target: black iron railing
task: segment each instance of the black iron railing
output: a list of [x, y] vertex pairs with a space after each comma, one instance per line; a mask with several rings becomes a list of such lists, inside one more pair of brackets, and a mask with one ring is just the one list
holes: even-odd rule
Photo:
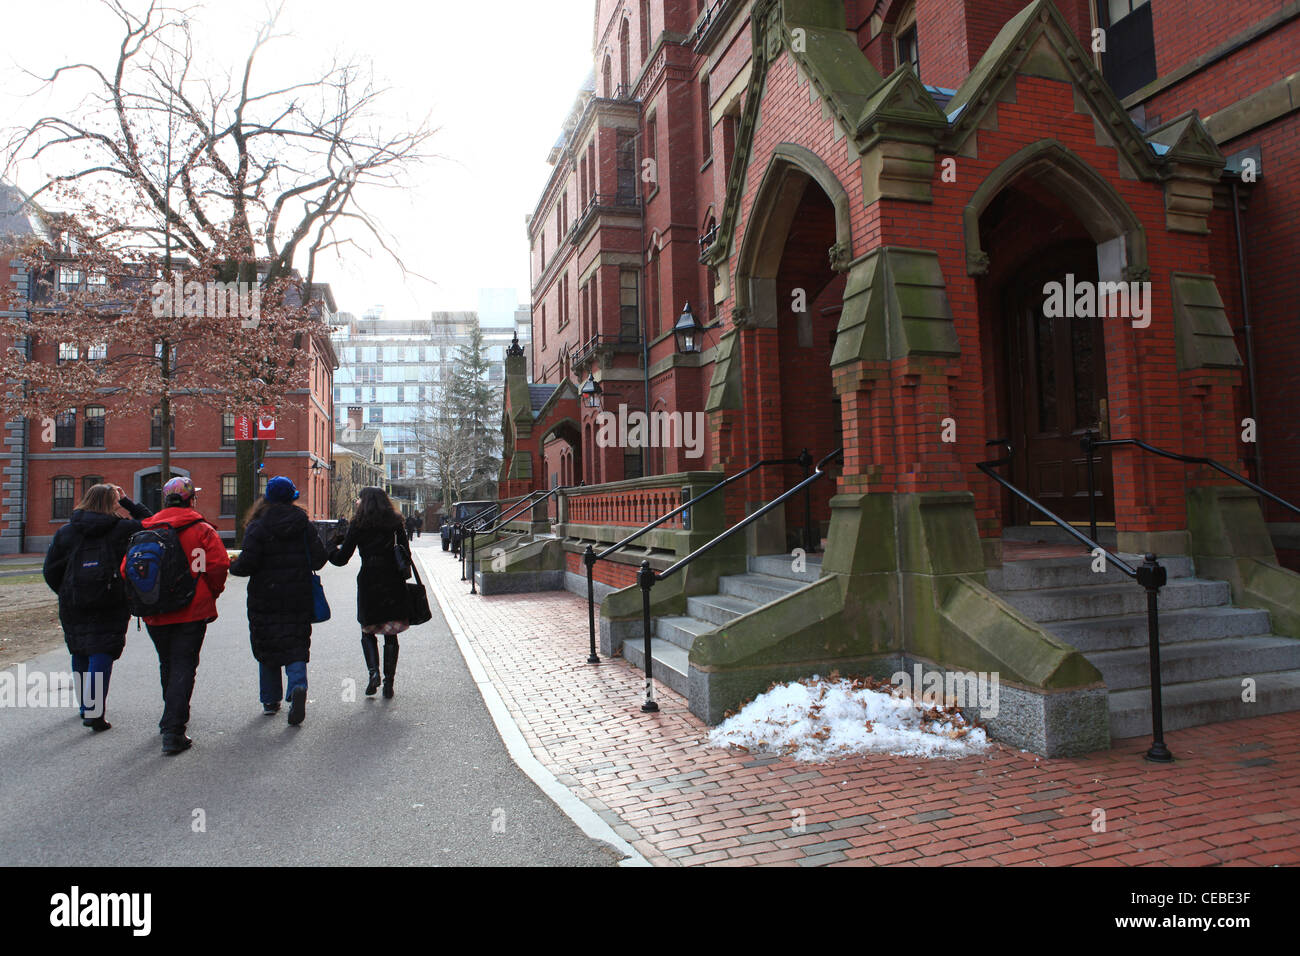
[[483, 527], [481, 523], [477, 526], [471, 526], [469, 530], [470, 544], [470, 554], [469, 558], [471, 589], [471, 594], [476, 594], [475, 559], [476, 537], [479, 533], [486, 535], [493, 534], [526, 510], [532, 509], [562, 491], [567, 490], [567, 486], [558, 486], [547, 492], [537, 491], [531, 493], [517, 506], [507, 514], [503, 514], [491, 527]]
[[1217, 461], [1206, 457], [1185, 455], [1157, 447], [1139, 439], [1098, 439], [1095, 432], [1087, 431], [1080, 442], [1086, 458], [1089, 505], [1090, 530], [1093, 538], [1097, 535], [1097, 522], [1095, 488], [1096, 482], [1093, 450], [1098, 448], [1130, 445], [1155, 455], [1189, 464], [1208, 466], [1259, 494], [1299, 515], [1300, 508], [1267, 490]]
[[[640, 537], [696, 505], [705, 498], [736, 482], [762, 467], [799, 465], [804, 468], [806, 478], [812, 463], [811, 455], [805, 447], [797, 458], [765, 459], [755, 462], [736, 474], [714, 485], [701, 494], [642, 527], [597, 554], [592, 544], [587, 546], [583, 558], [586, 569], [588, 598], [590, 651], [587, 663], [600, 663], [596, 650], [593, 569], [596, 562], [604, 559], [626, 547]], [[805, 542], [812, 542], [811, 511], [810, 493], [805, 499]]]
[[453, 557], [459, 559], [461, 563], [462, 576], [461, 581], [465, 581], [465, 557], [463, 545], [464, 537], [470, 527], [480, 522], [495, 510], [503, 506], [530, 498], [539, 492], [531, 492], [526, 495], [496, 500], [474, 515], [461, 521], [450, 522], [451, 553]]
[[[1095, 555], [1104, 556], [1107, 562], [1145, 589], [1147, 598], [1148, 641], [1152, 712], [1152, 743], [1146, 754], [1147, 760], [1163, 763], [1171, 762], [1174, 758], [1163, 741], [1163, 724], [1158, 605], [1159, 589], [1167, 583], [1167, 571], [1152, 552], [1145, 554], [1143, 563], [1135, 568], [1099, 544], [1096, 539], [1095, 511], [1090, 536], [1084, 534], [994, 470], [1012, 462], [1012, 446], [1002, 438], [986, 443], [990, 445], [1005, 445], [1008, 454], [1002, 458], [977, 463], [977, 468], [1012, 494], [1053, 522]], [[1089, 489], [1091, 497], [1092, 483], [1090, 476]], [[1091, 473], [1091, 457], [1089, 453], [1089, 469]]]
[[659, 708], [654, 699], [651, 636], [651, 589], [656, 582], [667, 578], [717, 546], [735, 535], [801, 491], [805, 491], [826, 473], [826, 467], [843, 452], [842, 447], [824, 457], [804, 479], [785, 492], [755, 511], [702, 546], [658, 573], [651, 568], [648, 560], [643, 561], [638, 572], [637, 581], [642, 590], [645, 679], [646, 697], [641, 708], [642, 712], [656, 712]]

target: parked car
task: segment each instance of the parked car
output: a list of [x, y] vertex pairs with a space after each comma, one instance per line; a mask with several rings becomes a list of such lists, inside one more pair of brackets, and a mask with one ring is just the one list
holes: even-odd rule
[[457, 532], [465, 527], [468, 521], [482, 515], [477, 523], [484, 527], [490, 525], [501, 512], [499, 504], [489, 500], [468, 500], [454, 503], [440, 530], [443, 550], [453, 549]]

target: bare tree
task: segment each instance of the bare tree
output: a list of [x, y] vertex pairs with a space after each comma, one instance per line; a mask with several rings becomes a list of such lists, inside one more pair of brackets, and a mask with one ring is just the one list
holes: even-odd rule
[[[32, 163], [53, 174], [32, 196], [33, 201], [65, 211], [82, 228], [87, 246], [161, 261], [162, 279], [169, 283], [175, 256], [210, 269], [217, 281], [273, 284], [298, 279], [297, 288], [311, 290], [320, 254], [349, 247], [368, 256], [376, 247], [406, 270], [392, 240], [360, 200], [377, 189], [402, 187], [406, 173], [427, 159], [432, 130], [425, 120], [409, 130], [386, 134], [374, 121], [382, 93], [357, 61], [336, 61], [299, 81], [262, 88], [257, 69], [272, 46], [287, 39], [278, 29], [278, 7], [258, 30], [239, 69], [222, 77], [198, 75], [193, 15], [153, 3], [137, 14], [121, 0], [100, 0], [120, 24], [120, 38], [106, 64], [69, 63], [44, 73], [31, 73], [44, 92], [88, 79], [92, 91], [72, 115], [46, 115], [9, 135], [3, 151], [5, 173]], [[295, 358], [291, 355], [268, 370], [262, 362], [238, 363], [227, 382], [260, 380], [272, 396], [290, 390]], [[252, 442], [238, 442], [239, 515], [251, 504], [254, 484]], [[304, 330], [287, 325], [265, 331], [267, 337], [287, 332], [291, 349], [302, 349]], [[164, 429], [169, 428], [173, 388], [163, 388]], [[162, 339], [161, 357], [170, 355], [170, 342]]]

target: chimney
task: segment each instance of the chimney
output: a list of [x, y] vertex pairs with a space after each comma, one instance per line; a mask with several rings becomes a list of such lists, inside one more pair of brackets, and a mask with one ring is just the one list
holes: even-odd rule
[[353, 432], [358, 433], [362, 430], [363, 409], [360, 407], [352, 406], [348, 408], [348, 417], [349, 427]]

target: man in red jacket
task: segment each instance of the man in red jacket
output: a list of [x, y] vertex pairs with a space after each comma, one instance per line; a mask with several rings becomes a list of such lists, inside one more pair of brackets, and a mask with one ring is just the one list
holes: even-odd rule
[[179, 528], [178, 537], [183, 553], [188, 556], [196, 582], [195, 594], [189, 605], [177, 611], [143, 618], [158, 653], [165, 710], [159, 725], [163, 738], [163, 754], [173, 755], [188, 749], [193, 741], [185, 734], [190, 714], [190, 703], [202, 644], [208, 623], [217, 619], [216, 598], [224, 590], [230, 562], [228, 554], [216, 531], [194, 507], [198, 490], [188, 477], [174, 477], [162, 489], [164, 509], [142, 522], [145, 529], [167, 526]]

